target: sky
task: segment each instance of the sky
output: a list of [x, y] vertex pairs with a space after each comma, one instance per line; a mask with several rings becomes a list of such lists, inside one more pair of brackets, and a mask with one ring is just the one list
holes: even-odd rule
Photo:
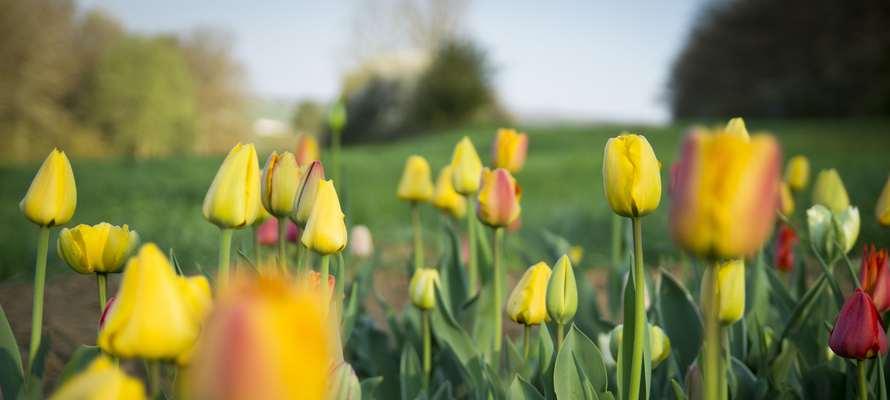
[[[495, 82], [501, 102], [521, 119], [544, 118], [653, 122], [664, 122], [670, 118], [665, 96], [666, 82], [672, 62], [681, 49], [699, 9], [708, 0], [548, 1], [514, 0], [477, 0], [469, 4], [464, 25], [465, 33], [477, 41], [487, 50], [496, 69]], [[234, 35], [233, 55], [245, 66], [249, 90], [257, 96], [281, 99], [312, 98], [326, 102], [339, 92], [340, 78], [347, 68], [353, 22], [361, 0], [301, 1], [183, 0], [84, 0], [79, 3], [82, 10], [99, 7], [117, 18], [130, 30], [143, 33], [185, 33], [197, 27], [210, 27], [224, 30]]]

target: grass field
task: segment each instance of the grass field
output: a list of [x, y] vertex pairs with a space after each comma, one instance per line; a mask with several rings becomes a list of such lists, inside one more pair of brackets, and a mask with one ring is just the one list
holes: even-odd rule
[[[145, 241], [155, 241], [165, 248], [173, 248], [185, 266], [215, 265], [218, 230], [201, 217], [201, 202], [222, 156], [212, 157], [187, 157], [141, 161], [72, 159], [78, 190], [78, 208], [71, 224], [106, 222], [131, 225]], [[607, 259], [612, 216], [602, 195], [601, 168], [602, 149], [606, 139], [624, 129], [647, 134], [663, 164], [663, 182], [667, 188], [667, 167], [673, 162], [681, 135], [689, 124], [678, 124], [664, 127], [594, 125], [537, 128], [527, 127], [530, 137], [528, 162], [517, 178], [523, 188], [523, 240], [533, 242], [544, 227], [586, 248], [586, 262], [595, 265]], [[342, 199], [350, 224], [367, 224], [375, 234], [376, 248], [395, 253], [409, 243], [408, 206], [396, 200], [394, 193], [405, 158], [412, 153], [426, 156], [435, 171], [449, 161], [453, 144], [463, 135], [470, 135], [486, 162], [494, 127], [461, 130], [406, 139], [393, 143], [345, 148], [343, 169], [346, 174]], [[769, 130], [779, 136], [786, 156], [803, 153], [809, 157], [815, 170], [836, 166], [845, 182], [853, 203], [859, 206], [862, 217], [861, 241], [890, 245], [890, 235], [876, 224], [874, 217], [875, 202], [890, 170], [890, 121], [748, 121], [750, 131]], [[0, 276], [1, 280], [31, 278], [37, 229], [19, 213], [18, 204], [39, 164], [34, 164], [0, 167], [3, 191], [0, 195]], [[647, 251], [661, 256], [677, 254], [667, 233], [668, 198], [666, 194], [659, 209], [643, 223]], [[429, 231], [437, 229], [439, 219], [434, 208], [424, 209], [424, 222]], [[50, 273], [71, 273], [51, 250]], [[238, 232], [235, 247], [250, 248], [248, 231]], [[809, 202], [808, 193], [798, 199], [798, 215]], [[270, 146], [260, 143], [262, 165]], [[57, 232], [53, 230], [53, 249]]]

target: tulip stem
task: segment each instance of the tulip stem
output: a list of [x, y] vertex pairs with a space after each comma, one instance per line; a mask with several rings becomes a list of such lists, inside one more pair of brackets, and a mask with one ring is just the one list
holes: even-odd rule
[[[637, 400], [640, 396], [641, 382], [643, 371], [643, 357], [646, 319], [644, 302], [645, 296], [645, 278], [644, 274], [641, 229], [641, 221], [639, 217], [633, 217], [632, 222], [634, 254], [634, 269], [633, 273], [634, 297], [634, 305], [633, 316], [635, 332], [633, 336], [629, 382], [628, 391], [628, 399]], [[625, 324], [625, 329], [629, 325]]]
[[286, 249], [287, 221], [287, 217], [279, 217], [278, 220], [278, 264], [282, 272], [284, 272], [287, 270]]
[[101, 315], [107, 302], [107, 273], [96, 273], [98, 289], [99, 303], [100, 315]]
[[472, 199], [472, 195], [466, 195], [466, 213], [467, 225], [468, 247], [468, 258], [467, 262], [469, 279], [468, 280], [469, 288], [471, 294], [475, 294], [478, 289], [479, 291], [479, 275], [478, 268], [476, 234], [474, 217], [475, 219], [475, 213], [473, 212]]
[[564, 325], [562, 324], [557, 323], [556, 330], [556, 350], [557, 354], [562, 345], [562, 343], [564, 339]]
[[39, 348], [42, 336], [42, 326], [47, 259], [50, 231], [50, 227], [41, 227], [39, 233], [37, 251], [37, 256], [34, 283], [34, 293], [32, 313], [32, 319], [31, 334], [29, 354], [29, 368], [32, 368]]
[[258, 266], [260, 265], [260, 243], [258, 234], [257, 230], [258, 230], [256, 223], [252, 227], [253, 242], [254, 260], [253, 260], [255, 265]]
[[414, 269], [415, 273], [419, 269], [424, 267], [424, 260], [423, 245], [420, 209], [417, 201], [411, 202], [412, 220], [413, 231], [414, 251]]
[[329, 295], [328, 284], [330, 273], [329, 269], [330, 267], [330, 256], [325, 254], [321, 258], [320, 284], [324, 293], [324, 303], [326, 306], [329, 302]]
[[160, 361], [153, 360], [147, 362], [149, 386], [150, 386], [151, 398], [154, 399], [158, 398], [158, 397], [161, 392], [161, 366]]
[[529, 355], [530, 347], [531, 325], [524, 325], [523, 342], [523, 357], [526, 363], [527, 363]]
[[854, 282], [856, 288], [857, 287], [861, 287], [861, 284], [858, 275], [854, 272], [854, 268], [846, 252], [844, 252], [843, 255], [847, 268], [853, 282]]
[[423, 341], [423, 369], [424, 373], [423, 386], [425, 390], [428, 387], [431, 373], [431, 335], [430, 310], [422, 310], [421, 318]]
[[719, 399], [723, 391], [720, 387], [722, 381], [721, 377], [725, 372], [722, 364], [721, 343], [721, 328], [718, 316], [719, 308], [719, 295], [717, 290], [718, 284], [717, 280], [718, 276], [715, 264], [706, 268], [702, 284], [701, 305], [704, 315], [704, 341], [701, 360], [701, 367], [704, 384], [703, 398], [710, 399]]
[[230, 253], [233, 230], [231, 229], [221, 229], [221, 235], [219, 253], [219, 262], [218, 277], [221, 288], [227, 285], [229, 279], [229, 275]]
[[[868, 389], [867, 387], [865, 366], [866, 360], [857, 360], [857, 372], [858, 382], [859, 400], [868, 400]], [[878, 358], [878, 362], [881, 362], [880, 358]], [[882, 379], [884, 377], [879, 377]]]
[[498, 227], [494, 229], [493, 271], [493, 305], [494, 317], [493, 321], [495, 330], [494, 335], [494, 347], [492, 363], [496, 371], [499, 364], [502, 345], [502, 308], [501, 304], [502, 296], [502, 287], [501, 277], [502, 273], [503, 243], [503, 227]]

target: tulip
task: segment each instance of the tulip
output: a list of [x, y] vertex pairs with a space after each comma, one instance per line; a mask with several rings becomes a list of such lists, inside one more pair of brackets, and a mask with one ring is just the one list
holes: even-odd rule
[[873, 246], [865, 246], [862, 257], [860, 273], [860, 280], [863, 291], [869, 295], [872, 300], [878, 312], [882, 313], [890, 308], [890, 264], [888, 264], [888, 254], [886, 249], [878, 250]]
[[550, 319], [556, 322], [558, 327], [558, 337], [561, 337], [562, 327], [570, 322], [576, 313], [578, 305], [578, 295], [576, 282], [572, 264], [568, 255], [563, 255], [557, 262], [554, 267], [547, 286], [546, 307]]
[[890, 227], [890, 178], [889, 176], [877, 202], [875, 214], [879, 224], [885, 227]]
[[105, 352], [125, 358], [137, 357], [152, 360], [175, 359], [192, 346], [198, 336], [203, 319], [210, 307], [211, 297], [209, 284], [205, 276], [187, 277], [178, 276], [164, 254], [152, 242], [142, 246], [137, 255], [128, 262], [114, 305], [99, 333], [98, 345]]
[[759, 249], [768, 237], [773, 224], [779, 199], [779, 146], [773, 137], [768, 135], [754, 135], [750, 139], [728, 132], [718, 132], [711, 134], [699, 129], [686, 136], [680, 154], [679, 160], [673, 171], [672, 194], [673, 200], [670, 214], [671, 228], [674, 239], [685, 249], [699, 256], [712, 259], [738, 258], [750, 254]]
[[432, 198], [433, 192], [433, 185], [431, 179], [430, 167], [426, 159], [417, 155], [412, 155], [407, 159], [403, 173], [398, 188], [397, 195], [399, 199], [414, 202], [427, 202]]
[[847, 209], [850, 205], [850, 201], [846, 190], [840, 176], [835, 169], [821, 170], [817, 176], [813, 189], [812, 198], [813, 204], [819, 204], [823, 205], [835, 213], [840, 213]]
[[130, 231], [127, 225], [117, 226], [103, 222], [92, 226], [81, 224], [71, 229], [63, 228], [60, 233], [57, 247], [59, 255], [72, 269], [81, 274], [106, 273], [115, 273], [120, 272], [127, 255], [138, 240], [138, 234], [134, 231]]
[[739, 320], [744, 315], [745, 302], [745, 265], [743, 259], [736, 259], [717, 264], [717, 279], [718, 317], [720, 322], [725, 325], [731, 324]]
[[[660, 327], [647, 323], [649, 331], [649, 340], [652, 368], [655, 368], [670, 355], [671, 347], [670, 339]], [[613, 355], [617, 355], [621, 346], [623, 335], [623, 324], [615, 327], [610, 333], [609, 348]]]
[[123, 399], [134, 400], [146, 399], [144, 387], [141, 381], [126, 374], [110, 359], [104, 355], [100, 355], [90, 363], [88, 367], [68, 380], [51, 396], [49, 400], [72, 400], [91, 399], [100, 400], [104, 399], [111, 400]]
[[308, 248], [324, 255], [336, 253], [342, 250], [347, 245], [347, 233], [345, 223], [345, 216], [341, 210], [340, 203], [332, 181], [327, 179], [319, 182], [313, 208], [308, 220], [301, 239], [302, 244]]
[[832, 261], [836, 258], [852, 250], [858, 237], [860, 226], [860, 219], [857, 207], [849, 207], [838, 214], [832, 212], [823, 205], [816, 204], [807, 211], [807, 219], [810, 240], [828, 261]]
[[453, 166], [447, 165], [441, 169], [437, 179], [433, 194], [432, 202], [435, 207], [449, 214], [457, 219], [463, 218], [466, 213], [466, 199], [454, 190], [452, 179]]
[[327, 399], [358, 400], [362, 398], [361, 387], [360, 381], [349, 363], [345, 362], [341, 362], [331, 370], [327, 390]]
[[801, 191], [808, 185], [810, 170], [809, 160], [804, 155], [798, 155], [791, 158], [786, 165], [785, 180], [788, 184], [791, 190], [796, 191]]
[[297, 192], [291, 218], [301, 226], [304, 226], [308, 220], [314, 206], [319, 182], [325, 180], [325, 173], [323, 165], [319, 161], [315, 161], [309, 164], [301, 166], [301, 180]]
[[638, 217], [646, 215], [656, 209], [660, 203], [661, 193], [660, 165], [650, 144], [644, 136], [627, 133], [623, 133], [618, 136], [608, 140], [605, 146], [602, 171], [605, 195], [608, 202], [614, 212], [625, 217]]
[[429, 310], [435, 308], [436, 304], [436, 296], [435, 292], [436, 288], [439, 284], [439, 274], [437, 270], [433, 268], [421, 268], [416, 270], [410, 281], [409, 288], [409, 296], [413, 305], [421, 310]]
[[44, 161], [31, 183], [25, 196], [19, 203], [19, 207], [28, 220], [42, 227], [50, 227], [67, 223], [73, 215], [75, 210], [77, 197], [76, 188], [73, 172], [69, 161], [65, 153], [55, 148]]
[[347, 119], [346, 107], [344, 105], [342, 101], [336, 101], [331, 107], [328, 116], [328, 123], [332, 131], [338, 134], [341, 132], [346, 123]]
[[749, 135], [743, 118], [736, 117], [729, 120], [725, 128], [725, 132], [732, 135], [745, 139], [749, 139]]
[[785, 182], [780, 183], [780, 205], [779, 212], [783, 215], [787, 217], [792, 215], [795, 209], [795, 202], [788, 184]]
[[480, 186], [480, 179], [483, 167], [480, 159], [471, 141], [468, 137], [464, 137], [455, 147], [451, 162], [452, 170], [452, 181], [455, 191], [465, 196], [468, 196], [478, 191]]
[[229, 153], [220, 167], [204, 199], [203, 208], [204, 217], [222, 229], [240, 228], [252, 224], [257, 216], [258, 204], [260, 200], [260, 175], [256, 152], [252, 144], [243, 145], [238, 143]]
[[295, 159], [298, 165], [302, 166], [307, 165], [315, 161], [320, 160], [319, 146], [316, 138], [313, 136], [305, 134], [300, 134], [297, 139], [297, 144], [295, 153]]
[[569, 259], [573, 265], [579, 264], [583, 259], [584, 254], [584, 250], [582, 246], [579, 245], [569, 246], [568, 255]]
[[794, 246], [798, 243], [798, 238], [793, 228], [786, 224], [782, 224], [778, 234], [775, 253], [774, 262], [776, 268], [782, 271], [789, 272], [793, 269], [794, 261]]
[[[275, 246], [278, 242], [278, 229], [279, 223], [277, 219], [270, 219], [262, 223], [257, 230], [258, 243], [264, 246]], [[299, 238], [299, 229], [296, 224], [288, 220], [286, 227], [286, 242], [297, 243]]]
[[525, 162], [527, 153], [528, 139], [526, 133], [519, 133], [513, 129], [498, 129], [495, 140], [492, 145], [492, 156], [494, 168], [503, 168], [515, 174], [521, 170]]
[[879, 354], [887, 354], [887, 341], [880, 317], [870, 297], [861, 289], [857, 288], [855, 293], [846, 301], [839, 313], [830, 335], [829, 344], [832, 351], [841, 357], [860, 360], [874, 357]]
[[521, 189], [507, 170], [500, 168], [493, 171], [487, 169], [483, 171], [481, 188], [478, 195], [478, 204], [477, 215], [482, 222], [491, 227], [506, 227], [519, 218], [520, 210]]
[[326, 308], [315, 293], [278, 277], [261, 277], [252, 279], [237, 279], [221, 294], [207, 323], [188, 371], [189, 392], [195, 399], [297, 399], [320, 400], [325, 398], [333, 355], [331, 345], [334, 332], [326, 319]]
[[507, 300], [506, 310], [509, 318], [515, 322], [526, 325], [536, 325], [545, 321], [547, 317], [547, 287], [551, 274], [551, 269], [545, 262], [540, 262], [527, 269], [520, 280], [514, 288]]
[[290, 215], [294, 207], [298, 186], [301, 180], [300, 169], [293, 154], [286, 152], [280, 154], [273, 152], [268, 159], [262, 176], [261, 195], [262, 204], [272, 215], [282, 218]]
[[349, 245], [350, 254], [362, 258], [367, 258], [372, 256], [374, 251], [373, 238], [371, 232], [367, 226], [363, 225], [355, 225], [350, 231], [349, 236], [351, 239]]

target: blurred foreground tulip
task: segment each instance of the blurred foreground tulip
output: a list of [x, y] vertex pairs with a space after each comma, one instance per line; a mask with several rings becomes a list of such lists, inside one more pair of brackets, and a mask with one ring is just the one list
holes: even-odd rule
[[429, 164], [425, 158], [417, 155], [412, 155], [407, 159], [397, 192], [397, 197], [401, 200], [416, 202], [427, 202], [432, 198], [433, 192], [433, 185], [431, 179], [431, 173]]
[[70, 163], [65, 153], [57, 149], [53, 149], [41, 166], [32, 181], [24, 197], [19, 203], [19, 207], [28, 220], [42, 227], [48, 227], [65, 224], [70, 220], [76, 210], [77, 194], [74, 176]]
[[471, 195], [479, 190], [480, 180], [482, 173], [483, 165], [473, 144], [466, 135], [456, 146], [454, 150], [451, 163], [452, 169], [452, 181], [455, 191], [465, 196]]
[[870, 297], [860, 289], [856, 289], [855, 293], [847, 300], [841, 309], [830, 335], [829, 346], [834, 353], [845, 358], [862, 360], [885, 354], [887, 350], [887, 341], [880, 317]]
[[718, 296], [718, 317], [720, 322], [725, 325], [729, 325], [741, 319], [744, 314], [745, 306], [745, 265], [743, 259], [737, 259], [717, 264], [714, 268], [717, 268]]
[[528, 136], [524, 133], [519, 133], [513, 129], [502, 129], [497, 131], [495, 140], [492, 145], [492, 162], [495, 168], [503, 168], [514, 174], [520, 171], [524, 165], [526, 159], [528, 144]]
[[[671, 347], [670, 339], [668, 337], [660, 327], [648, 323], [649, 333], [649, 344], [652, 367], [654, 369], [670, 355]], [[623, 338], [623, 323], [613, 329], [610, 333], [609, 348], [612, 355], [617, 357]]]
[[562, 326], [569, 324], [577, 311], [578, 303], [578, 295], [576, 282], [572, 263], [567, 255], [563, 255], [557, 262], [553, 269], [547, 285], [547, 294], [546, 301], [547, 311], [550, 319], [559, 325], [558, 331], [562, 331]]
[[301, 180], [299, 184], [292, 213], [290, 218], [301, 226], [305, 226], [313, 209], [320, 181], [325, 180], [325, 171], [323, 165], [318, 161], [314, 161], [309, 164], [301, 166]]
[[812, 197], [813, 204], [819, 204], [824, 206], [835, 213], [840, 213], [847, 209], [850, 205], [850, 201], [847, 192], [839, 174], [834, 168], [820, 171], [817, 177], [813, 188]]
[[[264, 246], [275, 246], [278, 242], [278, 220], [273, 218], [266, 221], [257, 228], [257, 238], [259, 243]], [[296, 243], [299, 238], [299, 229], [296, 224], [289, 220], [287, 220], [286, 233], [286, 242]]]
[[789, 187], [787, 183], [783, 182], [780, 185], [780, 202], [779, 211], [783, 216], [787, 217], [791, 216], [794, 212], [795, 208], [795, 204], [793, 196]]
[[493, 171], [487, 169], [482, 172], [482, 185], [478, 195], [478, 207], [477, 214], [479, 219], [485, 224], [492, 227], [506, 227], [519, 218], [520, 210], [521, 189], [509, 172], [501, 167]]
[[124, 358], [137, 357], [152, 360], [174, 359], [191, 348], [198, 336], [204, 318], [210, 307], [211, 295], [209, 284], [205, 276], [187, 277], [178, 276], [164, 254], [152, 243], [147, 243], [128, 263], [114, 305], [110, 310], [98, 337], [98, 345], [104, 352]]
[[104, 273], [113, 273], [120, 272], [128, 254], [138, 241], [138, 234], [134, 231], [130, 231], [127, 225], [117, 226], [103, 222], [92, 226], [81, 224], [70, 229], [64, 228], [60, 231], [57, 249], [60, 256], [72, 269], [81, 274]]
[[507, 299], [506, 310], [509, 318], [515, 322], [525, 325], [537, 325], [547, 320], [547, 288], [551, 273], [550, 267], [545, 262], [540, 262], [527, 269]]
[[50, 398], [50, 400], [140, 400], [146, 398], [144, 387], [141, 381], [129, 376], [105, 355], [100, 355], [91, 362], [89, 366], [81, 372], [67, 380]]
[[455, 191], [452, 180], [452, 176], [453, 166], [447, 165], [441, 169], [436, 182], [432, 202], [435, 207], [449, 214], [456, 219], [460, 219], [464, 217], [466, 212], [466, 198]]
[[875, 208], [875, 212], [878, 223], [882, 226], [886, 227], [890, 227], [890, 178], [889, 176], [878, 200]]
[[862, 257], [860, 273], [860, 281], [863, 291], [869, 295], [873, 302], [878, 312], [881, 313], [890, 309], [890, 264], [888, 264], [888, 254], [886, 249], [877, 250], [874, 245], [869, 246], [865, 246]]
[[806, 188], [809, 181], [810, 169], [809, 159], [802, 155], [798, 155], [789, 159], [786, 166], [785, 175], [785, 180], [791, 190], [798, 192]]
[[638, 217], [643, 216], [655, 210], [660, 203], [661, 191], [660, 165], [651, 146], [644, 136], [627, 133], [623, 133], [618, 136], [608, 140], [605, 146], [602, 171], [605, 195], [610, 206], [615, 213], [627, 217]]
[[357, 257], [363, 258], [367, 258], [372, 256], [374, 252], [373, 238], [370, 229], [364, 225], [354, 225], [350, 231], [349, 236], [349, 249], [351, 254]]
[[436, 288], [439, 284], [439, 272], [434, 268], [420, 268], [414, 272], [409, 285], [409, 296], [413, 305], [419, 309], [424, 310], [428, 310], [433, 309], [436, 305]]
[[792, 271], [794, 264], [794, 248], [799, 240], [794, 230], [790, 225], [782, 224], [778, 233], [774, 260], [774, 264], [777, 269], [786, 272]]
[[334, 400], [358, 400], [362, 399], [361, 384], [354, 370], [350, 364], [346, 362], [341, 362], [331, 370], [329, 379], [326, 398]]
[[188, 373], [189, 393], [196, 399], [238, 400], [255, 399], [273, 400], [294, 399], [320, 400], [325, 398], [332, 359], [330, 344], [335, 333], [325, 319], [326, 308], [316, 294], [278, 277], [260, 277], [252, 279], [235, 279], [229, 287], [222, 292], [207, 322]]
[[244, 145], [239, 143], [230, 151], [220, 167], [204, 199], [203, 206], [203, 214], [206, 219], [223, 229], [239, 228], [252, 224], [257, 217], [260, 200], [260, 174], [256, 152], [253, 144]]
[[277, 217], [286, 217], [291, 214], [294, 206], [299, 184], [301, 180], [300, 169], [293, 154], [287, 151], [280, 154], [273, 152], [269, 157], [263, 171], [261, 187], [261, 201], [267, 211]]
[[314, 136], [306, 134], [300, 134], [297, 139], [297, 146], [294, 154], [297, 164], [301, 166], [310, 164], [311, 163], [320, 160], [320, 155], [318, 141]]
[[342, 211], [336, 191], [331, 180], [319, 181], [312, 212], [309, 217], [301, 239], [303, 245], [312, 250], [324, 255], [336, 253], [344, 249], [347, 243], [347, 232], [345, 224], [345, 216]]

